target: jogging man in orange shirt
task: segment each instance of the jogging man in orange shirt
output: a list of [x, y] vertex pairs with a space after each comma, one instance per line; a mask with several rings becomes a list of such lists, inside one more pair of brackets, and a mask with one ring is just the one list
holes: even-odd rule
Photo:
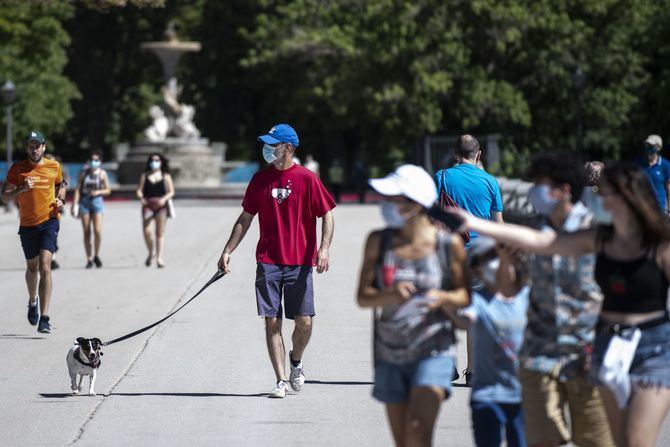
[[[42, 333], [51, 333], [51, 327], [48, 315], [52, 289], [51, 262], [55, 247], [60, 224], [60, 211], [64, 202], [66, 191], [60, 164], [56, 161], [43, 158], [46, 147], [44, 137], [39, 131], [32, 131], [26, 136], [25, 143], [27, 159], [13, 163], [8, 172], [6, 181], [2, 189], [2, 199], [5, 203], [16, 199], [18, 204], [20, 219], [19, 233], [27, 265], [25, 277], [29, 294], [28, 319], [31, 325], [38, 325], [38, 331]], [[40, 306], [39, 312], [37, 307], [38, 301]]]

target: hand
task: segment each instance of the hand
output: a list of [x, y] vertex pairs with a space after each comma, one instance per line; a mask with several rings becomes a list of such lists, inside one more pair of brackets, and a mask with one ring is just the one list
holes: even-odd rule
[[458, 207], [447, 207], [444, 211], [453, 214], [459, 217], [463, 222], [462, 226], [455, 231], [457, 232], [464, 232], [470, 230], [471, 225], [473, 216], [470, 213], [463, 209]]
[[143, 206], [147, 206], [148, 204], [147, 200], [143, 197], [142, 198], [141, 196], [140, 201]]
[[166, 206], [167, 202], [167, 199], [165, 198], [161, 198], [159, 201], [159, 206], [162, 207]]
[[19, 193], [22, 193], [31, 190], [34, 186], [34, 181], [32, 178], [28, 177], [24, 182], [18, 189]]
[[64, 203], [60, 198], [56, 198], [55, 201], [56, 208], [57, 208], [59, 212], [62, 211], [64, 204]]
[[71, 214], [73, 217], [77, 217], [78, 213], [78, 206], [75, 204], [74, 203], [71, 207]]
[[225, 275], [230, 273], [229, 267], [230, 259], [230, 253], [229, 253], [224, 250], [222, 253], [217, 265], [219, 269], [224, 271]]
[[400, 281], [394, 285], [393, 290], [397, 297], [399, 302], [403, 302], [409, 299], [417, 290], [414, 284], [410, 282], [404, 281]]
[[329, 249], [323, 247], [319, 249], [317, 256], [317, 273], [320, 274], [326, 271], [328, 271], [329, 267]]

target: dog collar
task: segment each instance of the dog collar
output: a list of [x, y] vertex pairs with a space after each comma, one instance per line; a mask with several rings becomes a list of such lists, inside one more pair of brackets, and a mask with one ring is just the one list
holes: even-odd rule
[[101, 365], [101, 362], [99, 358], [98, 359], [95, 363], [89, 363], [82, 361], [79, 355], [80, 351], [80, 350], [79, 346], [74, 352], [74, 357], [76, 361], [85, 366], [90, 367], [96, 369]]

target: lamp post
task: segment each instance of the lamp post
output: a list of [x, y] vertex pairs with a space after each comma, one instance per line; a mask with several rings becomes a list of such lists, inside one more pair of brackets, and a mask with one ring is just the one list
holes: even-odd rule
[[572, 75], [572, 82], [576, 97], [576, 146], [577, 152], [581, 154], [583, 147], [583, 125], [582, 118], [581, 95], [586, 83], [586, 76], [579, 65]]
[[[13, 150], [12, 143], [12, 128], [13, 122], [12, 109], [12, 105], [16, 98], [16, 91], [15, 86], [11, 80], [7, 80], [0, 90], [2, 101], [5, 105], [7, 120], [6, 148], [7, 152], [6, 158], [7, 162], [6, 171], [7, 176], [12, 160], [12, 154]], [[5, 211], [10, 211], [10, 204], [9, 203], [5, 204]]]

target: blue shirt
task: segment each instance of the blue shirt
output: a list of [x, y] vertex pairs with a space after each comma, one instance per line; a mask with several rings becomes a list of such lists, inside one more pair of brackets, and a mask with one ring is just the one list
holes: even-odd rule
[[473, 291], [471, 305], [462, 312], [470, 315], [474, 321], [469, 331], [473, 344], [473, 377], [471, 401], [490, 402], [514, 404], [521, 402], [521, 385], [518, 378], [518, 354], [523, 342], [524, 331], [526, 324], [526, 314], [529, 302], [529, 288], [525, 287], [513, 298], [508, 299], [482, 291]]
[[666, 188], [666, 184], [670, 179], [670, 163], [659, 155], [657, 162], [649, 166], [648, 160], [645, 157], [638, 159], [638, 164], [645, 172], [650, 181], [656, 195], [661, 211], [665, 213], [668, 208]]
[[[465, 163], [447, 169], [439, 170], [435, 175], [435, 179], [438, 189], [438, 196], [443, 191], [460, 207], [477, 217], [490, 220], [493, 212], [503, 212], [503, 207], [501, 193], [496, 179], [482, 169], [470, 164]], [[476, 232], [470, 232], [471, 240], [477, 237]]]

